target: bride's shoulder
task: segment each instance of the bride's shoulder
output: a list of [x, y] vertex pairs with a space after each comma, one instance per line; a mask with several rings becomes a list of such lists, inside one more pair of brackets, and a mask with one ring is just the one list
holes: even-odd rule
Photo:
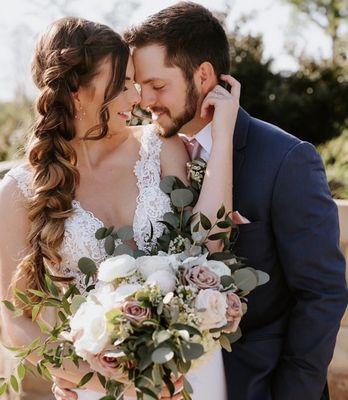
[[28, 163], [24, 162], [15, 166], [8, 171], [0, 182], [0, 188], [2, 199], [4, 199], [3, 195], [4, 196], [9, 195], [17, 199], [30, 197], [30, 189], [33, 176], [33, 172], [30, 167]]

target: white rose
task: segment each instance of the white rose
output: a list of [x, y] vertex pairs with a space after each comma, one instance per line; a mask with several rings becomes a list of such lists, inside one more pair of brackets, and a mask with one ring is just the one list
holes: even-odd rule
[[81, 305], [74, 316], [70, 319], [71, 335], [74, 339], [74, 346], [78, 355], [86, 359], [87, 354], [96, 354], [103, 350], [108, 343], [109, 339], [109, 335], [107, 329], [107, 321], [105, 317], [105, 311], [102, 305], [98, 305], [91, 301], [87, 301]]
[[226, 314], [227, 304], [225, 296], [217, 290], [210, 289], [206, 289], [200, 291], [195, 301], [195, 305], [197, 312], [198, 316], [202, 319], [201, 326], [201, 330], [207, 330], [215, 328], [219, 328], [227, 324]]
[[206, 253], [197, 257], [189, 257], [185, 259], [182, 263], [185, 267], [191, 267], [189, 268], [196, 266], [206, 266], [207, 264], [207, 259], [208, 253]]
[[210, 270], [214, 272], [220, 277], [226, 275], [232, 276], [231, 275], [231, 271], [229, 267], [226, 264], [221, 261], [212, 260], [208, 260], [206, 263], [206, 265]]
[[174, 274], [165, 270], [161, 270], [163, 271], [157, 271], [151, 274], [147, 279], [145, 283], [150, 285], [155, 284], [159, 285], [161, 289], [162, 294], [165, 295], [168, 293], [173, 291], [175, 287], [176, 283], [176, 278]]
[[134, 258], [126, 254], [110, 258], [101, 263], [98, 272], [98, 279], [105, 282], [111, 282], [116, 279], [126, 277], [131, 275], [135, 273], [137, 269], [136, 262]]
[[160, 271], [166, 271], [173, 274], [173, 268], [174, 258], [167, 256], [162, 256], [156, 255], [158, 256], [146, 256], [140, 257], [136, 260], [139, 272], [143, 275], [144, 279], [146, 279], [155, 272]]

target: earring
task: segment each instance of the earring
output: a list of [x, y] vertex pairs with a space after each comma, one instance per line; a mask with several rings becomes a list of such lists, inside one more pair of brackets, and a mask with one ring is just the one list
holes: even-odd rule
[[79, 115], [76, 113], [74, 117], [80, 121], [82, 121], [85, 116], [86, 116], [86, 112], [83, 109], [81, 104], [80, 103], [79, 112], [80, 115]]

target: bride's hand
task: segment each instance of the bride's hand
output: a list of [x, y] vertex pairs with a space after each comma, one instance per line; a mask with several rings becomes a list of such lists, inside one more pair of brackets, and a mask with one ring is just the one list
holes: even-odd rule
[[52, 392], [56, 399], [57, 400], [78, 400], [78, 397], [77, 393], [70, 389], [76, 389], [77, 387], [75, 384], [69, 381], [59, 378], [55, 377], [53, 378], [54, 382], [52, 386]]
[[213, 107], [212, 132], [212, 136], [213, 142], [217, 140], [224, 140], [230, 142], [233, 135], [238, 112], [239, 106], [240, 93], [241, 85], [236, 79], [229, 75], [221, 75], [221, 80], [226, 81], [231, 87], [230, 92], [222, 87], [221, 85], [216, 85], [213, 90], [208, 93], [203, 102], [201, 108], [201, 118], [207, 118]]
[[162, 390], [160, 399], [163, 400], [182, 400], [183, 398], [181, 392], [183, 388], [184, 378], [182, 375], [181, 377], [174, 381], [173, 382], [175, 389], [175, 393], [171, 398], [169, 391], [166, 386]]

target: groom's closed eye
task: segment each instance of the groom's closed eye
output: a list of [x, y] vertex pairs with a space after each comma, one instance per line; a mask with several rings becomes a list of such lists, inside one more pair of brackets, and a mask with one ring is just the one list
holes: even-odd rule
[[155, 90], [159, 90], [164, 88], [166, 86], [164, 85], [160, 86], [153, 86], [154, 91]]

